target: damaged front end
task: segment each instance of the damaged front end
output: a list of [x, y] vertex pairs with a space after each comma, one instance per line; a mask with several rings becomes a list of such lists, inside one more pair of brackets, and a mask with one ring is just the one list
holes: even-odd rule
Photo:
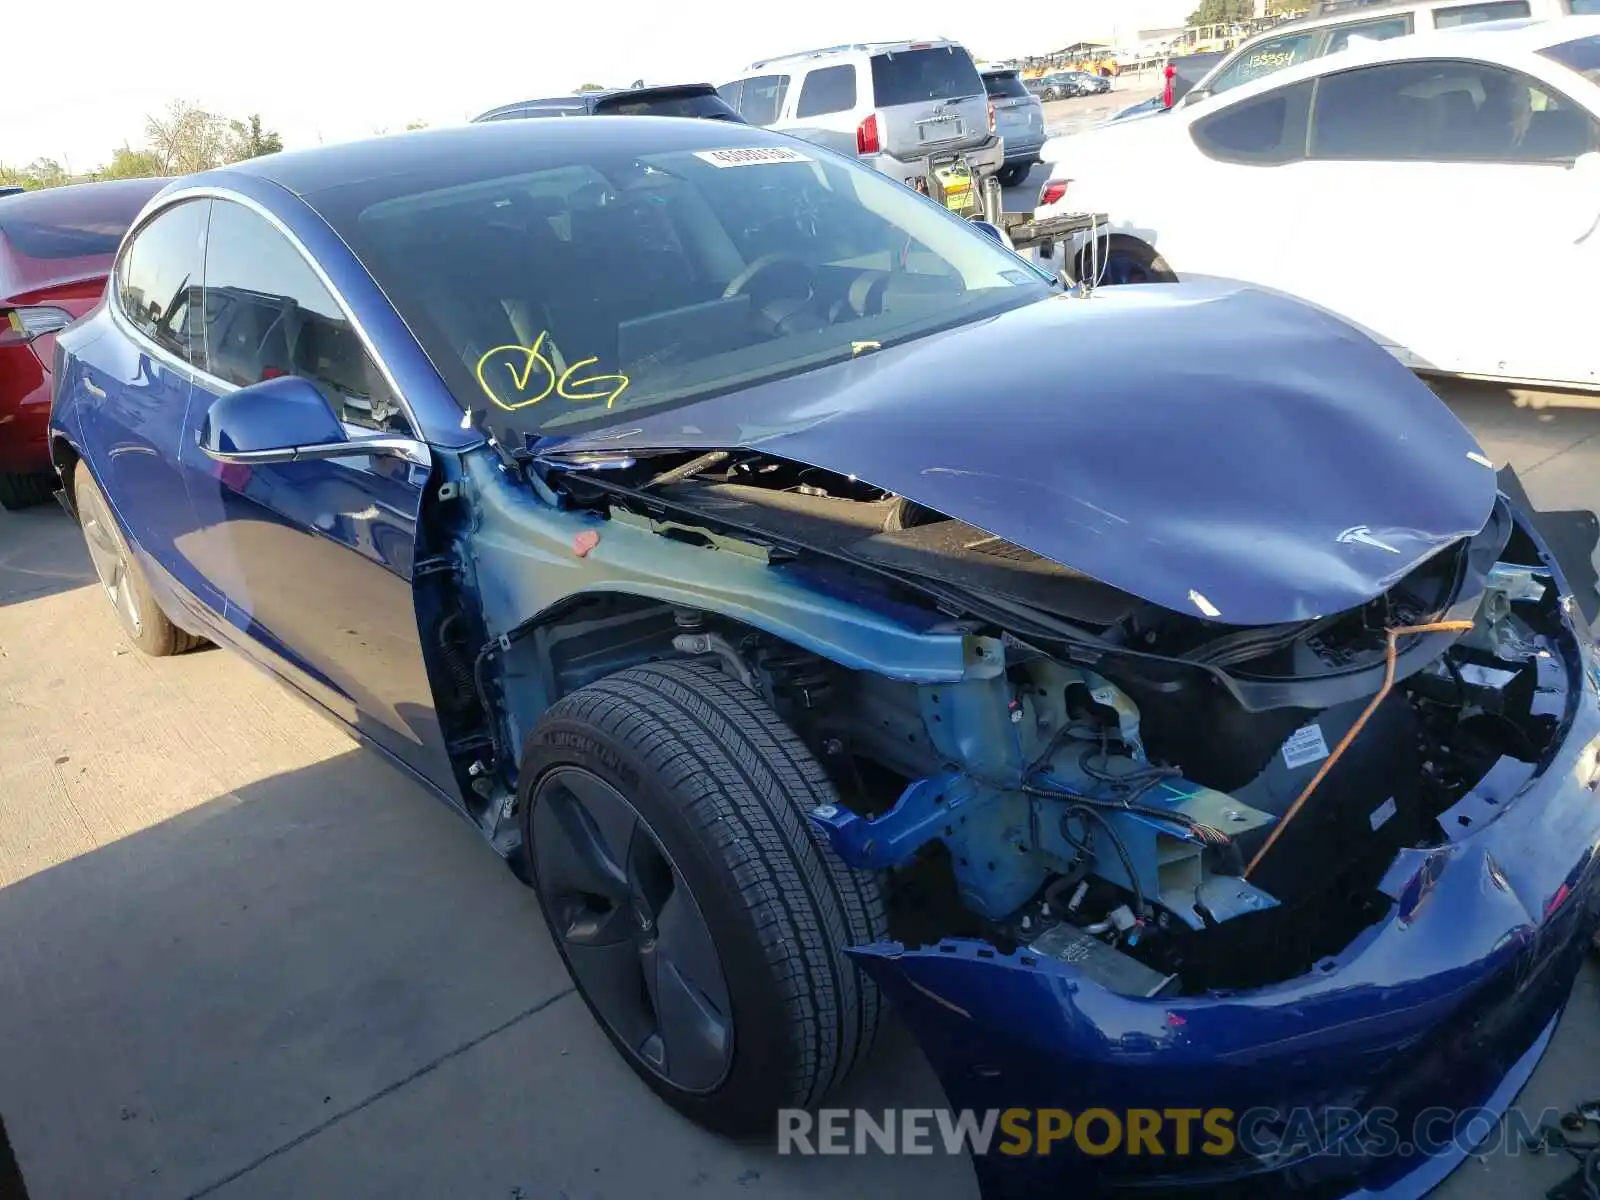
[[[1527, 518], [1502, 494], [1481, 529], [1412, 564], [1370, 601], [1342, 612], [1272, 625], [1230, 626], [1120, 592], [966, 523], [850, 478], [748, 452], [566, 462], [558, 476], [572, 503], [628, 527], [753, 560], [825, 597], [964, 637], [971, 650], [961, 677], [942, 682], [842, 666], [711, 620], [673, 643], [680, 652], [721, 654], [801, 732], [831, 774], [841, 802], [814, 811], [812, 820], [844, 861], [890, 878], [895, 940], [854, 950], [918, 1036], [955, 1109], [1228, 1110], [1243, 1121], [1224, 1154], [1085, 1154], [1069, 1140], [1037, 1155], [978, 1157], [987, 1196], [1035, 1195], [1041, 1187], [1246, 1195], [1421, 1194], [1469, 1148], [1451, 1136], [1422, 1159], [1351, 1132], [1351, 1112], [1403, 1126], [1423, 1111], [1503, 1108], [1529, 1071], [1569, 991], [1596, 904], [1592, 851], [1600, 841], [1600, 725], [1591, 642], [1560, 568]], [[1306, 1114], [1336, 1113], [1338, 1137], [1303, 1137]]]
[[927, 688], [862, 677], [850, 752], [908, 781], [890, 806], [874, 811], [869, 787], [813, 817], [845, 862], [895, 873], [901, 940], [856, 950], [917, 1034], [955, 1109], [1229, 1111], [1241, 1122], [1224, 1153], [1087, 1154], [1068, 1138], [1043, 1156], [979, 1158], [987, 1195], [1035, 1195], [1042, 1186], [1253, 1195], [1421, 1194], [1471, 1148], [1450, 1126], [1426, 1157], [1402, 1153], [1411, 1123], [1442, 1106], [1463, 1114], [1505, 1107], [1532, 1067], [1570, 988], [1597, 902], [1592, 861], [1600, 833], [1593, 649], [1560, 570], [1533, 529], [1502, 495], [1482, 531], [1423, 562], [1368, 605], [1292, 626], [1230, 628], [1141, 604], [1102, 631], [1103, 652], [1072, 645], [1055, 654], [1020, 636], [1005, 637], [1005, 669], [991, 678]]

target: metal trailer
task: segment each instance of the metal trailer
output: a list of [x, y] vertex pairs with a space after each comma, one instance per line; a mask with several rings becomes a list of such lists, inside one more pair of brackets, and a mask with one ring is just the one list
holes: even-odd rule
[[931, 174], [912, 186], [945, 207], [991, 227], [998, 232], [1003, 243], [1019, 253], [1038, 249], [1042, 256], [1060, 264], [1057, 269], [1070, 285], [1083, 283], [1073, 275], [1074, 255], [1059, 250], [1060, 243], [1071, 245], [1076, 235], [1108, 228], [1108, 217], [1101, 213], [1067, 213], [1036, 220], [1029, 212], [1003, 212], [999, 180], [992, 176], [977, 182], [961, 161], [936, 165]]

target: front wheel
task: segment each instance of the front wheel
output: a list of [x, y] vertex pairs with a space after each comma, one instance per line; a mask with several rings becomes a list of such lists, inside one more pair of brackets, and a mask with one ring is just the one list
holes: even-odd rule
[[1136, 238], [1120, 235], [1113, 235], [1100, 243], [1098, 259], [1090, 248], [1079, 253], [1076, 277], [1096, 286], [1177, 282], [1178, 278], [1162, 256], [1147, 244]]
[[705, 661], [672, 661], [627, 669], [581, 689], [555, 703], [531, 731], [524, 748], [518, 797], [525, 867], [554, 940], [590, 1012], [633, 1070], [676, 1109], [705, 1127], [734, 1136], [771, 1132], [779, 1109], [814, 1105], [838, 1085], [871, 1048], [880, 1021], [880, 994], [844, 951], [886, 936], [886, 911], [876, 876], [845, 867], [807, 817], [813, 807], [838, 803], [828, 778], [807, 748], [758, 694]]
[[1002, 188], [1010, 188], [1018, 185], [1025, 181], [1032, 168], [1032, 163], [1021, 163], [1004, 166], [997, 172], [995, 177]]

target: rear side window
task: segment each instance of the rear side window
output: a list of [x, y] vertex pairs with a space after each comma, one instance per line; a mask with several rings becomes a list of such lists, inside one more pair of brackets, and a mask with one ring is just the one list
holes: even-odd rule
[[1600, 14], [1600, 0], [1570, 0], [1569, 10], [1573, 15]]
[[991, 98], [1001, 99], [1026, 98], [1029, 94], [1018, 74], [1014, 72], [1000, 72], [983, 76], [987, 92]]
[[1317, 41], [1322, 35], [1321, 29], [1269, 39], [1246, 49], [1208, 85], [1207, 92], [1213, 94], [1223, 92], [1317, 56]]
[[[1592, 36], [1562, 43], [1542, 50], [1541, 54], [1577, 72], [1593, 82], [1600, 84], [1600, 38]], [[1595, 0], [1596, 11], [1600, 11], [1600, 0]], [[1574, 0], [1575, 5], [1580, 0]]]
[[1203, 153], [1218, 160], [1257, 165], [1275, 165], [1302, 159], [1305, 153], [1307, 124], [1312, 84], [1308, 81], [1252, 98], [1199, 121], [1193, 127], [1192, 136]]
[[196, 364], [202, 360], [197, 315], [203, 256], [204, 236], [210, 200], [192, 200], [167, 208], [140, 229], [125, 249], [115, 271], [116, 301], [123, 314], [143, 335], [177, 357]]
[[219, 379], [242, 387], [281, 375], [299, 375], [316, 384], [345, 423], [388, 432], [411, 432], [397, 402], [346, 315], [297, 250], [265, 220], [240, 205], [218, 200], [212, 210], [205, 266], [203, 309], [205, 368]]
[[1442, 29], [1485, 22], [1530, 17], [1531, 11], [1528, 0], [1495, 0], [1488, 2], [1434, 9], [1433, 18], [1435, 28]]
[[874, 55], [871, 60], [874, 107], [885, 108], [933, 100], [946, 100], [986, 94], [984, 86], [968, 53], [958, 45]]
[[854, 64], [843, 64], [813, 70], [806, 76], [797, 101], [796, 118], [852, 111], [856, 103], [856, 70]]
[[1330, 31], [1329, 40], [1322, 53], [1331, 54], [1345, 50], [1352, 41], [1380, 41], [1408, 35], [1413, 32], [1411, 13], [1398, 16], [1340, 26]]
[[1485, 63], [1444, 61], [1381, 64], [1328, 76], [1320, 82], [1311, 121], [1310, 153], [1313, 158], [1376, 161], [1475, 162], [1566, 162], [1597, 146], [1596, 124], [1587, 112], [1527, 76]]
[[720, 92], [733, 108], [750, 124], [763, 127], [772, 124], [778, 119], [789, 84], [789, 77], [782, 75], [765, 75], [745, 78], [725, 86]]

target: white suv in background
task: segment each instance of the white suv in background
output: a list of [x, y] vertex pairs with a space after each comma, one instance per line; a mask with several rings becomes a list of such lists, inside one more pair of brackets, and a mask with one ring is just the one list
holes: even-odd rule
[[1093, 246], [1081, 235], [1074, 246], [1076, 271], [1102, 283], [1158, 282], [1212, 276], [1241, 280], [1304, 299], [1358, 326], [1415, 371], [1492, 379], [1506, 384], [1600, 392], [1600, 338], [1595, 335], [1594, 279], [1600, 278], [1600, 17], [1487, 24], [1372, 43], [1274, 72], [1200, 105], [1180, 107], [1159, 118], [1118, 123], [1047, 142], [1042, 155], [1051, 168], [1036, 216], [1103, 211], [1111, 222]]
[[1244, 43], [1181, 98], [1179, 105], [1195, 104], [1278, 70], [1342, 51], [1353, 43], [1375, 41], [1490, 22], [1521, 19], [1549, 19], [1563, 16], [1600, 13], [1600, 0], [1332, 0], [1312, 3], [1309, 16], [1267, 31]]
[[1006, 157], [1003, 141], [995, 129], [995, 113], [974, 60], [959, 43], [939, 40], [844, 45], [757, 61], [718, 90], [748, 123], [781, 131], [858, 158], [872, 167], [909, 185], [928, 177], [939, 163], [960, 156], [979, 178], [999, 173]]

